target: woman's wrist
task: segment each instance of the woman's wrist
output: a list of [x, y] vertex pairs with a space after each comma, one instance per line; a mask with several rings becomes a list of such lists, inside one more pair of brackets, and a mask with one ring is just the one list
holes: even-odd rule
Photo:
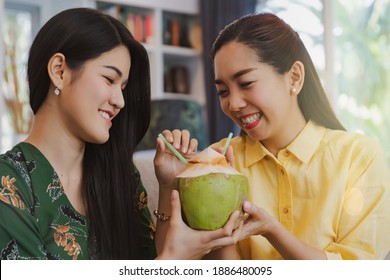
[[159, 181], [159, 190], [162, 191], [168, 191], [170, 192], [175, 189], [178, 189], [178, 179], [175, 178], [172, 182], [168, 183], [165, 182], [161, 183]]
[[279, 230], [277, 229], [281, 226], [282, 226], [276, 219], [272, 218], [270, 218], [264, 225], [262, 228], [263, 228], [263, 232], [259, 234], [261, 234], [264, 237], [269, 240], [275, 236]]
[[173, 190], [177, 188], [175, 183], [170, 183], [172, 184], [164, 185], [159, 184], [159, 194], [158, 207], [157, 212], [160, 213], [164, 213], [165, 216], [170, 216], [171, 214], [171, 195]]

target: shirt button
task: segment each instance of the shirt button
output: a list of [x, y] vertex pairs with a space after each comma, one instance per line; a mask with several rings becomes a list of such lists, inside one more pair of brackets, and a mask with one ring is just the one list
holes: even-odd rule
[[283, 213], [286, 214], [290, 211], [289, 210], [288, 208], [283, 208]]
[[281, 170], [282, 175], [286, 174], [285, 173], [284, 169], [281, 169]]
[[289, 156], [289, 152], [287, 151], [284, 152], [285, 157], [288, 157]]

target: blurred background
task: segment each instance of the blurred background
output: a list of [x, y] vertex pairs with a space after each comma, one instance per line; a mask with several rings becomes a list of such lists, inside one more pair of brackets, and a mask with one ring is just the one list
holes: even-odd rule
[[299, 32], [313, 59], [335, 111], [348, 130], [363, 133], [378, 139], [385, 148], [387, 158], [390, 165], [390, 0], [226, 0], [111, 0], [103, 1], [81, 0], [0, 0], [0, 28], [1, 32], [0, 53], [0, 152], [5, 152], [28, 134], [32, 121], [32, 116], [29, 108], [26, 78], [26, 63], [30, 44], [42, 24], [59, 11], [72, 7], [93, 7], [107, 12], [121, 20], [146, 47], [150, 56], [151, 66], [153, 107], [151, 127], [138, 150], [154, 149], [157, 134], [161, 128], [189, 128], [200, 140], [202, 148], [227, 136], [230, 131], [238, 133], [237, 127], [222, 114], [213, 82], [213, 75], [209, 53], [211, 45], [221, 28], [239, 16], [250, 13], [268, 11], [276, 13]]

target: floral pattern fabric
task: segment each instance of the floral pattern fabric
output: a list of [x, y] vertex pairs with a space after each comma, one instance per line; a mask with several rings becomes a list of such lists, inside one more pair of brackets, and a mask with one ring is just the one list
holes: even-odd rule
[[[60, 179], [50, 164], [40, 151], [30, 144], [26, 143], [20, 143], [7, 153], [0, 155], [0, 259], [90, 259], [90, 254], [88, 246], [88, 219], [75, 210], [65, 194]], [[152, 259], [156, 256], [154, 241], [155, 226], [152, 221], [147, 205], [147, 195], [141, 181], [139, 179], [137, 196], [138, 202], [138, 210], [140, 217], [141, 240], [142, 254], [139, 259]]]

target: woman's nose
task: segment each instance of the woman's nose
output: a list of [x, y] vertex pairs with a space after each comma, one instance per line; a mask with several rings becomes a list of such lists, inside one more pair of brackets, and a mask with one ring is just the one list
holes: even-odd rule
[[125, 103], [123, 95], [123, 92], [121, 88], [117, 89], [117, 87], [114, 92], [111, 96], [109, 100], [109, 104], [115, 107], [116, 108], [121, 109], [124, 107]]
[[246, 102], [242, 97], [239, 91], [231, 91], [229, 95], [229, 110], [232, 111], [239, 111], [242, 109], [246, 106]]

